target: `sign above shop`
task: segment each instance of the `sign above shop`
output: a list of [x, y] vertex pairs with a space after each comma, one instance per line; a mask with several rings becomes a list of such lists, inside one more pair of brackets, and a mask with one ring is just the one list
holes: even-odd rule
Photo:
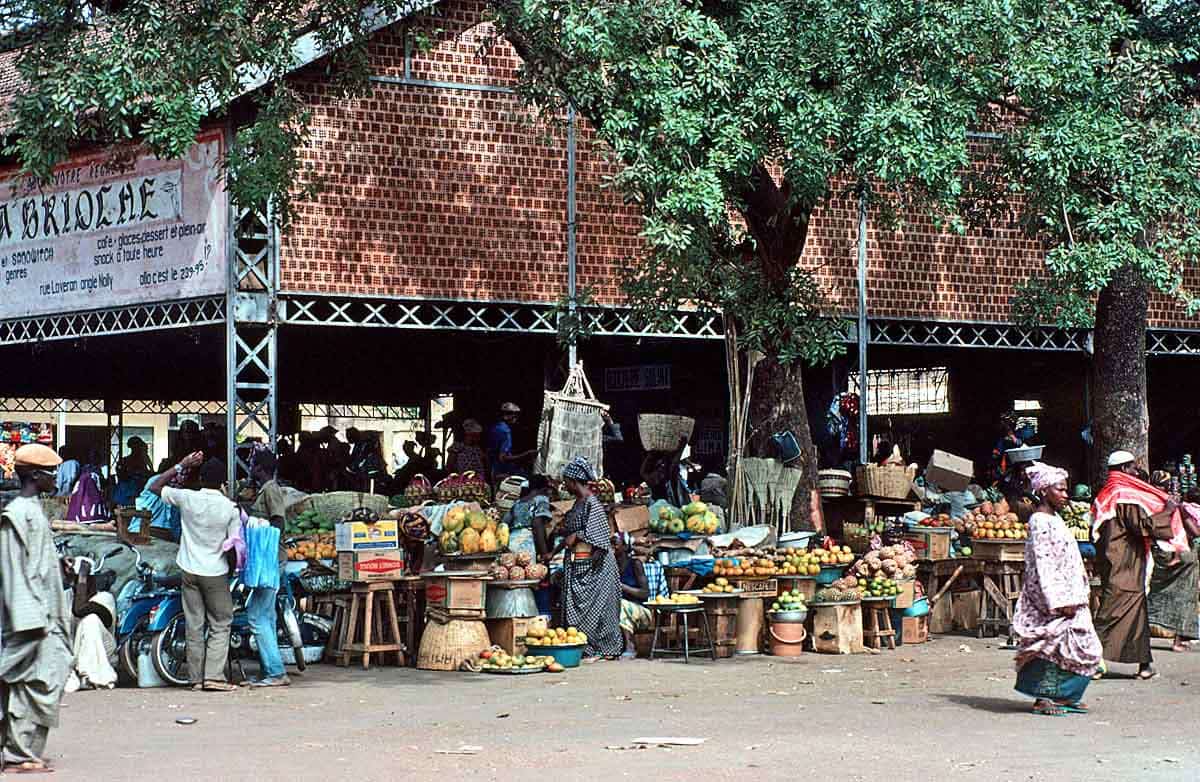
[[146, 153], [114, 157], [104, 152], [75, 158], [56, 169], [49, 181], [20, 176], [0, 183], [0, 320], [201, 297], [225, 292], [227, 271], [226, 244], [228, 205], [219, 169], [223, 140], [220, 130], [203, 134], [184, 159], [164, 161]]
[[604, 377], [605, 391], [610, 392], [624, 392], [666, 390], [671, 389], [671, 364], [663, 365], [641, 365], [635, 366], [606, 368]]

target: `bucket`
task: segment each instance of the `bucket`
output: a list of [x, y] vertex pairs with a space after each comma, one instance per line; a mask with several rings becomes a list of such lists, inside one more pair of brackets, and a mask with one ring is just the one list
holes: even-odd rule
[[149, 688], [164, 687], [168, 686], [166, 681], [161, 678], [153, 664], [149, 651], [143, 650], [138, 654], [137, 661], [137, 686], [140, 688]]
[[796, 657], [801, 655], [804, 642], [808, 636], [803, 622], [772, 621], [769, 626], [770, 640], [770, 655], [780, 657]]
[[785, 430], [772, 435], [771, 439], [777, 450], [779, 460], [786, 464], [793, 462], [800, 458], [801, 454], [799, 443], [794, 433], [789, 430]]
[[490, 619], [499, 618], [516, 618], [535, 616], [540, 612], [532, 590], [528, 588], [504, 588], [488, 585], [486, 596], [486, 617]]

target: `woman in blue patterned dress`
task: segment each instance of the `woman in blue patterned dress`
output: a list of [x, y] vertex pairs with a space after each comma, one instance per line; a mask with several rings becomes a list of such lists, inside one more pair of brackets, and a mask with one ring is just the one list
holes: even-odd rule
[[568, 464], [562, 476], [568, 491], [576, 497], [576, 503], [565, 519], [563, 530], [565, 536], [564, 573], [562, 599], [566, 625], [575, 627], [588, 638], [586, 655], [594, 658], [619, 659], [624, 645], [620, 624], [621, 612], [621, 597], [619, 573], [612, 549], [608, 516], [601, 502], [590, 492], [589, 483], [596, 480], [596, 473], [587, 460], [580, 457]]

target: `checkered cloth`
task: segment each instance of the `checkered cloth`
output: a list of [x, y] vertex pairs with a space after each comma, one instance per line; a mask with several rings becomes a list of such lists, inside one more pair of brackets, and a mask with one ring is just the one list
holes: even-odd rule
[[648, 561], [642, 564], [647, 581], [649, 593], [648, 599], [652, 600], [661, 596], [666, 598], [670, 594], [665, 575], [665, 571], [662, 564], [656, 561]]

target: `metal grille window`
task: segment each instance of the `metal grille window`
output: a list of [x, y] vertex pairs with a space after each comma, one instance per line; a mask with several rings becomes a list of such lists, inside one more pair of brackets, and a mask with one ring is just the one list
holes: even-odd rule
[[[949, 403], [948, 388], [949, 372], [947, 367], [888, 369], [868, 370], [867, 410], [869, 415], [923, 415], [949, 413]], [[858, 374], [851, 374], [848, 379], [848, 392], [859, 393]]]

